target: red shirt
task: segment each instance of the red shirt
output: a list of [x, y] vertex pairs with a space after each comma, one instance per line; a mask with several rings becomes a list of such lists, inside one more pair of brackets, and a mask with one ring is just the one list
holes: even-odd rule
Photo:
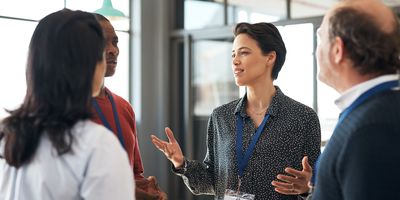
[[[121, 127], [125, 145], [126, 150], [128, 155], [129, 161], [133, 171], [135, 179], [139, 179], [144, 178], [143, 174], [144, 170], [139, 149], [138, 140], [136, 129], [135, 115], [131, 105], [125, 100], [121, 97], [113, 93], [105, 87], [106, 93], [106, 97], [95, 97], [98, 104], [106, 119], [110, 125], [114, 133], [117, 137], [117, 130], [112, 108], [112, 105], [107, 95], [112, 95], [114, 100], [118, 115]], [[94, 114], [92, 120], [93, 121], [99, 124], [103, 124], [97, 113], [94, 108], [92, 109]]]

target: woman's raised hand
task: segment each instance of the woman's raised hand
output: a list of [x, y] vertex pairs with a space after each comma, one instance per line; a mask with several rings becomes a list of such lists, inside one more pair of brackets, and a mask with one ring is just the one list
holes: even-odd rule
[[177, 142], [175, 138], [171, 129], [167, 127], [166, 126], [165, 131], [169, 141], [164, 141], [160, 139], [154, 135], [150, 135], [153, 143], [159, 150], [163, 152], [166, 157], [171, 161], [175, 168], [180, 168], [183, 166], [184, 162], [184, 157], [179, 144]]
[[282, 194], [291, 195], [295, 195], [307, 193], [310, 189], [309, 183], [311, 179], [312, 175], [312, 168], [308, 161], [308, 157], [304, 156], [302, 160], [302, 165], [303, 169], [301, 171], [288, 167], [285, 170], [285, 172], [290, 175], [281, 174], [277, 175], [277, 179], [280, 179], [277, 181], [272, 181], [272, 185], [275, 187], [275, 191]]

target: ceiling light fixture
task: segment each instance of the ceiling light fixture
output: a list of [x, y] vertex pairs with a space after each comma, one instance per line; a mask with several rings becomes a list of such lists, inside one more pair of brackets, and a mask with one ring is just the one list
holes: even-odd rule
[[116, 9], [112, 6], [112, 4], [111, 0], [104, 0], [101, 8], [94, 11], [96, 13], [98, 13], [106, 17], [111, 18], [124, 18], [127, 16], [124, 13]]

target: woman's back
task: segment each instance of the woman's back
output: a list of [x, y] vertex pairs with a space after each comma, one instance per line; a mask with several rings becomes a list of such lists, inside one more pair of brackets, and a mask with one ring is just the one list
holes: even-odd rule
[[134, 199], [134, 188], [133, 175], [130, 169], [126, 154], [113, 134], [104, 128], [89, 121], [92, 114], [90, 104], [92, 98], [98, 95], [104, 78], [106, 61], [104, 54], [105, 41], [102, 29], [93, 14], [81, 11], [75, 11], [64, 9], [48, 15], [40, 20], [34, 32], [30, 43], [26, 70], [27, 92], [23, 102], [19, 108], [9, 111], [10, 115], [0, 122], [0, 157], [5, 160], [0, 169], [0, 200], [44, 200], [61, 199], [65, 200], [84, 199]]
[[[8, 165], [1, 166], [2, 170], [0, 182], [0, 199], [36, 200], [69, 199], [133, 199], [133, 193], [125, 191], [133, 191], [133, 176], [128, 163], [126, 155], [118, 141], [113, 134], [103, 127], [96, 124], [90, 121], [86, 120], [76, 123], [71, 131], [74, 138], [72, 147], [72, 151], [66, 154], [58, 155], [47, 136], [44, 134], [41, 140], [37, 151], [29, 164], [24, 165], [18, 169]], [[2, 143], [1, 147], [3, 150], [4, 146]]]

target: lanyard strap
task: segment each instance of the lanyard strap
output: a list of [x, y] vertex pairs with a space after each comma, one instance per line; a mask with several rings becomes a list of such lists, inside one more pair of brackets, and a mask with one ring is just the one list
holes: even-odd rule
[[[114, 119], [116, 125], [117, 131], [117, 136], [123, 148], [126, 150], [125, 145], [124, 138], [122, 134], [122, 131], [118, 114], [114, 100], [111, 93], [107, 95], [111, 103]], [[92, 104], [96, 111], [104, 126], [110, 130], [112, 132], [114, 132], [111, 127], [95, 98], [92, 99]]]
[[257, 142], [262, 133], [263, 130], [270, 116], [269, 114], [266, 115], [263, 120], [261, 124], [257, 129], [255, 134], [248, 148], [244, 153], [244, 155], [242, 154], [243, 144], [243, 138], [242, 138], [244, 127], [244, 119], [240, 116], [239, 112], [238, 114], [236, 114], [237, 119], [236, 140], [236, 145], [237, 163], [240, 177], [243, 177], [244, 171], [248, 165], [250, 157], [254, 150]]
[[[369, 98], [375, 94], [398, 87], [400, 83], [397, 79], [393, 81], [389, 81], [379, 84], [368, 90], [362, 94], [347, 108], [339, 115], [339, 119], [334, 131], [334, 133], [336, 129], [343, 121], [353, 110], [364, 102]], [[311, 181], [314, 186], [316, 181], [317, 168], [319, 167], [320, 155], [315, 164], [314, 171]]]
[[340, 114], [338, 122], [336, 126], [336, 127], [343, 122], [344, 119], [357, 107], [364, 102], [370, 97], [375, 94], [384, 91], [389, 90], [399, 85], [399, 83], [396, 79], [395, 81], [389, 81], [381, 83], [370, 89], [365, 92], [361, 95], [347, 108]]

